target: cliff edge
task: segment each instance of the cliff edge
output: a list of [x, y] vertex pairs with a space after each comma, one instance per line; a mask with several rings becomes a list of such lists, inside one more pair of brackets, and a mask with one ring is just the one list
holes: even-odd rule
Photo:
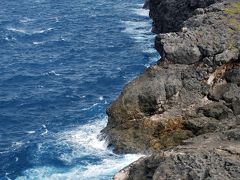
[[113, 146], [115, 153], [143, 153], [152, 155], [141, 159], [116, 174], [115, 179], [238, 179], [240, 175], [240, 57], [240, 0], [148, 0], [147, 5], [150, 10], [150, 16], [153, 20], [153, 32], [157, 33], [155, 47], [162, 57], [157, 64], [150, 67], [141, 75], [126, 85], [119, 97], [111, 105], [107, 110], [108, 118], [107, 127], [102, 131], [109, 140], [109, 146]]

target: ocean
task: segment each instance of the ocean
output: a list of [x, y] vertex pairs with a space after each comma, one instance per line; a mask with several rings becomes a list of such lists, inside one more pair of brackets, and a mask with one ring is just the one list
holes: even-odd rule
[[107, 146], [107, 142], [99, 138], [100, 131], [106, 126], [107, 118], [105, 111], [112, 101], [117, 98], [125, 84], [144, 71], [144, 69], [158, 60], [159, 56], [154, 47], [154, 36], [151, 32], [151, 21], [148, 16], [148, 11], [142, 9], [143, 0], [133, 0], [129, 1], [119, 0], [10, 0], [0, 0], [0, 11], [0, 179], [15, 179], [20, 180], [35, 179], [54, 179], [106, 180], [111, 179], [114, 174], [127, 165], [143, 155], [137, 154], [116, 155]]

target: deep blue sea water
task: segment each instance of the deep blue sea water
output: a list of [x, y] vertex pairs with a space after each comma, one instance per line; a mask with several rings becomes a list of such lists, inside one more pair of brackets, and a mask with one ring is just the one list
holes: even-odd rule
[[0, 7], [0, 179], [78, 179], [83, 180], [88, 179], [111, 179], [112, 175], [128, 164], [139, 158], [140, 155], [117, 155], [107, 148], [106, 142], [98, 139], [99, 132], [106, 126], [107, 120], [105, 109], [118, 95], [125, 84], [143, 71], [148, 66], [159, 58], [153, 47], [153, 36], [150, 32], [151, 23], [148, 17], [148, 11], [141, 9], [143, 0], [18, 0], [0, 0]]

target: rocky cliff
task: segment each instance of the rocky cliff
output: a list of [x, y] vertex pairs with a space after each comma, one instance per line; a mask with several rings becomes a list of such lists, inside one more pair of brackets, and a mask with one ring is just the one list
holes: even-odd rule
[[139, 160], [117, 174], [115, 179], [238, 179], [240, 175], [240, 60], [240, 0], [149, 0], [145, 6], [150, 8], [150, 16], [153, 20], [153, 32], [157, 33], [155, 45], [162, 57], [157, 64], [152, 66], [125, 87], [118, 99], [108, 108], [107, 113], [109, 117], [107, 126], [102, 132], [107, 136], [109, 143], [117, 153], [143, 153], [152, 155]]

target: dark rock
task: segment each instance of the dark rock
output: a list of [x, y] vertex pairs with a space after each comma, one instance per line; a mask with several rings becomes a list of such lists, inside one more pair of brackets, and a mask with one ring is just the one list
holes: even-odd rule
[[150, 10], [150, 17], [152, 18], [154, 22], [153, 27], [153, 31], [156, 33], [162, 33], [178, 31], [182, 28], [183, 24], [183, 22], [193, 15], [196, 9], [200, 8], [204, 8], [216, 2], [220, 2], [222, 0], [190, 0], [192, 1], [186, 0], [180, 0], [182, 1], [176, 0], [150, 0], [149, 6]]
[[158, 154], [142, 158], [125, 168], [115, 175], [114, 180], [124, 180], [128, 179], [135, 180], [141, 179], [142, 180], [147, 180], [151, 179], [155, 180], [162, 179], [224, 179], [228, 180], [233, 179], [239, 179], [240, 175], [240, 136], [239, 134], [240, 130], [238, 126], [234, 130], [226, 131], [222, 133], [212, 134], [208, 134], [208, 139], [203, 135], [186, 141], [184, 146], [179, 146], [170, 150], [167, 150]]
[[238, 50], [234, 49], [235, 50], [226, 50], [223, 52], [219, 54], [215, 55], [215, 62], [217, 65], [221, 65], [227, 63], [231, 61], [239, 59], [238, 58], [238, 54], [239, 54]]
[[202, 55], [197, 45], [195, 45], [189, 38], [188, 42], [184, 37], [175, 36], [177, 35], [169, 33], [167, 34], [162, 34], [156, 37], [156, 47], [157, 49], [163, 57], [174, 62], [174, 63], [185, 64], [192, 64], [197, 62], [201, 59]]
[[145, 9], [149, 9], [149, 1], [151, 0], [145, 0], [143, 7]]
[[166, 84], [165, 86], [166, 96], [167, 99], [171, 98], [171, 97], [177, 93], [176, 86], [174, 85], [170, 85]]
[[144, 113], [146, 115], [151, 115], [156, 114], [156, 113], [158, 109], [158, 105], [155, 97], [150, 96], [146, 95], [147, 96], [139, 95], [138, 97], [139, 101], [138, 101], [139, 103], [140, 111]]
[[240, 101], [238, 98], [236, 101], [235, 99], [232, 103], [232, 106], [234, 114], [236, 115], [240, 115]]
[[240, 0], [149, 0], [150, 16], [153, 20], [153, 31], [158, 33], [155, 42], [155, 47], [161, 55], [161, 60], [149, 68], [141, 75], [126, 85], [120, 96], [112, 103], [107, 112], [109, 118], [107, 126], [102, 132], [106, 137], [116, 153], [152, 153], [153, 155], [139, 160], [117, 174], [114, 179], [239, 179], [240, 175], [239, 153], [240, 145], [239, 139], [240, 109], [240, 64], [240, 57], [239, 53], [240, 45], [240, 26], [239, 22], [240, 16], [238, 9]]
[[[183, 0], [178, 1], [174, 0], [169, 1], [165, 0], [149, 0], [150, 15], [153, 19], [155, 24], [161, 32], [176, 30], [182, 31], [160, 34], [156, 37], [155, 46], [162, 56], [161, 62], [147, 69], [146, 72], [128, 84], [123, 91], [117, 100], [112, 103], [107, 112], [109, 117], [108, 125], [102, 132], [107, 134], [110, 144], [114, 146], [114, 151], [119, 153], [146, 152], [157, 152], [162, 149], [174, 146], [180, 144], [182, 140], [198, 134], [224, 130], [230, 127], [226, 122], [228, 118], [229, 124], [234, 125], [236, 118], [234, 115], [232, 102], [227, 100], [239, 95], [236, 93], [232, 93], [229, 89], [229, 82], [238, 84], [238, 61], [237, 56], [238, 52], [236, 43], [231, 41], [231, 50], [229, 47], [229, 40], [234, 37], [237, 37], [238, 31], [228, 31], [228, 19], [231, 16], [225, 13], [225, 9], [229, 7], [229, 3], [215, 3], [220, 1], [195, 0], [191, 1]], [[208, 117], [209, 121], [197, 131], [186, 126], [186, 122], [195, 119], [201, 118], [203, 116]], [[161, 18], [161, 26], [159, 23], [157, 18]], [[226, 100], [226, 104], [220, 103], [222, 100]], [[219, 101], [219, 103], [215, 103], [211, 101]], [[198, 8], [202, 8], [200, 13]], [[173, 17], [175, 21], [170, 21]]]
[[240, 96], [240, 87], [239, 87], [235, 84], [231, 84], [230, 82], [228, 85], [228, 89], [226, 89], [223, 95], [223, 100], [224, 100], [228, 103], [230, 103], [234, 100], [238, 99]]
[[232, 83], [239, 84], [240, 84], [240, 67], [233, 67], [235, 68], [231, 69], [225, 73], [225, 77], [227, 81]]
[[204, 114], [207, 117], [211, 117], [219, 120], [227, 118], [232, 114], [232, 111], [227, 107], [221, 103], [213, 103], [206, 105], [202, 107], [197, 110], [199, 114], [200, 113]]

